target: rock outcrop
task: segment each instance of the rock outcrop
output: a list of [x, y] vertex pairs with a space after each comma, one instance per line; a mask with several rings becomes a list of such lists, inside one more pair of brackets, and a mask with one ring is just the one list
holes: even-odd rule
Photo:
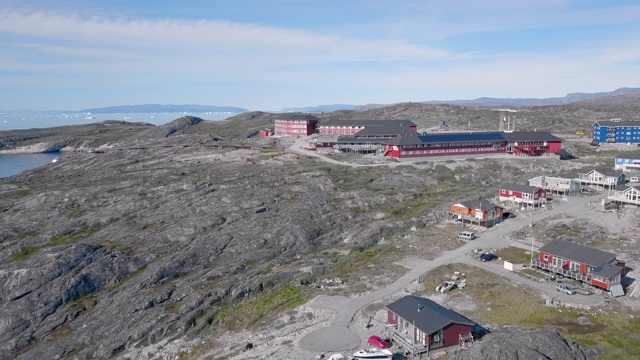
[[599, 347], [587, 349], [572, 341], [563, 338], [558, 329], [552, 327], [545, 329], [525, 329], [514, 327], [508, 327], [495, 330], [484, 337], [470, 348], [454, 352], [447, 357], [451, 360], [496, 360], [511, 359], [516, 360], [549, 359], [595, 360], [603, 349]]

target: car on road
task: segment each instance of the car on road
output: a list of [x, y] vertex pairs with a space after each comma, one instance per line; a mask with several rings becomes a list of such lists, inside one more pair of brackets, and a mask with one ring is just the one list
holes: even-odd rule
[[477, 236], [474, 232], [464, 231], [458, 234], [458, 238], [468, 240], [473, 240], [477, 238]]
[[369, 345], [382, 349], [386, 349], [389, 345], [388, 341], [385, 340], [376, 335], [373, 335], [369, 337], [368, 342]]
[[559, 284], [555, 287], [558, 292], [562, 292], [567, 294], [570, 295], [576, 294], [576, 292], [573, 288], [568, 285], [564, 284]]
[[491, 253], [484, 253], [480, 258], [481, 261], [486, 262], [491, 261], [497, 258], [497, 257], [495, 254]]

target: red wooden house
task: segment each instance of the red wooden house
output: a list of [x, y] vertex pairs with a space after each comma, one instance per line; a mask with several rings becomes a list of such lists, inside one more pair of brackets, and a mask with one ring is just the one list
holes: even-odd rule
[[453, 311], [443, 307], [428, 299], [415, 296], [406, 296], [386, 306], [388, 310], [388, 325], [395, 325], [392, 337], [394, 345], [399, 345], [413, 355], [429, 354], [429, 352], [440, 349], [463, 346], [464, 344], [473, 342], [472, 331], [476, 323]]
[[508, 201], [519, 204], [523, 207], [534, 207], [546, 205], [547, 193], [544, 189], [525, 185], [507, 183], [500, 186], [499, 191], [499, 201]]
[[300, 114], [280, 114], [275, 120], [274, 131], [275, 135], [288, 136], [307, 136], [315, 133], [317, 124], [319, 120], [319, 118], [310, 115]]
[[450, 205], [450, 212], [454, 218], [464, 223], [476, 224], [482, 227], [490, 227], [502, 221], [503, 217], [503, 208], [495, 205], [486, 199], [477, 199], [455, 203]]
[[539, 249], [539, 255], [537, 259], [532, 259], [532, 266], [571, 278], [611, 292], [615, 296], [620, 296], [624, 294], [621, 284], [621, 280], [625, 275], [625, 262], [616, 259], [615, 254], [592, 248], [583, 245], [561, 240], [555, 240], [546, 244]]

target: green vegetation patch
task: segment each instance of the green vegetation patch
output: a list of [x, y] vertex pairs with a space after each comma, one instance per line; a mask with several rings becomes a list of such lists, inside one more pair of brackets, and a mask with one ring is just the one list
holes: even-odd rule
[[97, 228], [86, 226], [70, 234], [61, 236], [55, 237], [51, 240], [47, 246], [56, 246], [76, 243], [81, 240], [97, 232]]
[[77, 207], [72, 207], [69, 212], [68, 214], [67, 212], [66, 218], [69, 219], [77, 218], [83, 215], [86, 211], [86, 210], [76, 206]]
[[19, 252], [15, 254], [11, 257], [11, 261], [17, 261], [26, 260], [39, 251], [40, 247], [31, 247], [27, 246], [21, 248], [20, 252]]
[[380, 285], [384, 285], [394, 279], [406, 273], [407, 269], [403, 267], [398, 266], [393, 262], [403, 257], [403, 253], [397, 246], [390, 244], [378, 244], [366, 248], [362, 247], [357, 247], [345, 254], [341, 253], [335, 253], [326, 261], [330, 264], [324, 273], [324, 277], [329, 279], [338, 278], [346, 284], [346, 287], [335, 289], [332, 295], [347, 295], [353, 292], [359, 292], [367, 290], [367, 284], [377, 279]]
[[528, 266], [530, 264], [531, 256], [531, 252], [520, 248], [514, 247], [507, 247], [505, 248], [499, 249], [494, 252], [496, 256], [497, 256], [504, 260], [513, 261], [517, 263], [523, 264]]
[[9, 197], [12, 199], [17, 199], [28, 196], [30, 193], [31, 192], [27, 189], [22, 189], [12, 193]]
[[305, 303], [310, 298], [300, 288], [290, 284], [277, 288], [240, 304], [226, 306], [216, 313], [213, 320], [219, 325], [230, 330], [236, 330], [250, 326], [267, 325], [269, 320], [272, 320], [289, 310], [297, 307]]

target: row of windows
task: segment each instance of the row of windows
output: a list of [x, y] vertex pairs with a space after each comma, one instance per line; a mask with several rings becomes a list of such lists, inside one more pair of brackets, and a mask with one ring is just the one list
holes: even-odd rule
[[[616, 130], [640, 130], [640, 127], [624, 127], [612, 126], [611, 128], [612, 128]], [[603, 127], [599, 127], [597, 124], [594, 128], [595, 130], [604, 129], [609, 129], [610, 127], [604, 126]]]
[[296, 128], [301, 128], [306, 129], [307, 127], [307, 126], [303, 124], [304, 125], [276, 125], [275, 128], [279, 129]]
[[[447, 153], [470, 152], [474, 152], [487, 151], [492, 149], [484, 148], [460, 148], [456, 149], [441, 149], [427, 150], [405, 151], [400, 151], [400, 155], [406, 155], [427, 154]], [[504, 150], [502, 147], [496, 150]]]
[[290, 129], [284, 130], [278, 129], [276, 128], [275, 132], [278, 133], [301, 133], [306, 134], [307, 132], [306, 130], [302, 129], [303, 130], [294, 129]]
[[[294, 123], [302, 123], [306, 124], [311, 122], [310, 121], [304, 120], [275, 120], [275, 124], [279, 124]], [[315, 123], [315, 121], [312, 122]]]
[[319, 129], [364, 129], [364, 127], [360, 126], [319, 126]]

